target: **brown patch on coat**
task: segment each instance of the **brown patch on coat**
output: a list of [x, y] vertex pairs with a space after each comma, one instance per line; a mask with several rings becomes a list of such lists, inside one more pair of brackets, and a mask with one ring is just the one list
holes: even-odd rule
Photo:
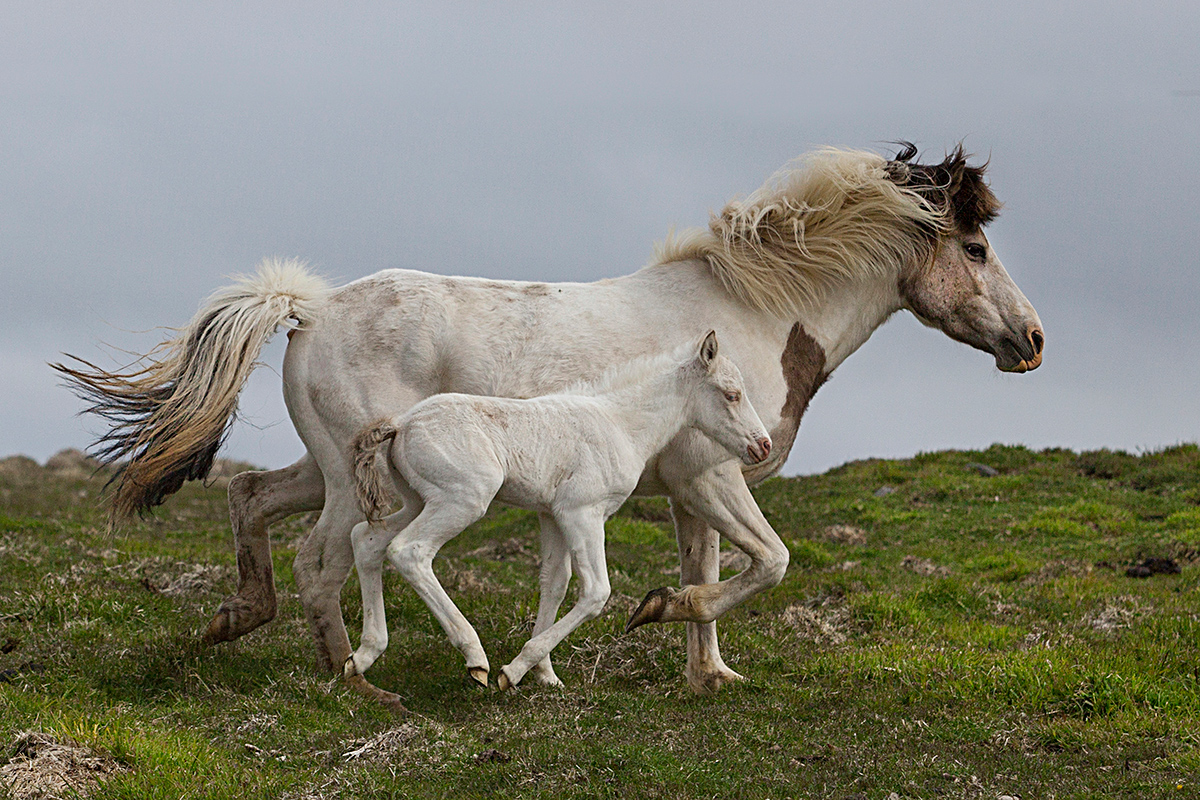
[[780, 415], [780, 424], [771, 432], [772, 446], [771, 456], [767, 461], [744, 470], [746, 481], [752, 484], [774, 474], [786, 460], [794, 443], [801, 419], [812, 397], [828, 378], [825, 368], [826, 360], [824, 350], [804, 329], [800, 323], [796, 323], [791, 329], [781, 357], [782, 372], [787, 388], [787, 394]]
[[940, 212], [949, 218], [950, 226], [964, 232], [975, 231], [987, 225], [997, 217], [1002, 205], [985, 181], [987, 163], [977, 166], [968, 164], [969, 156], [960, 142], [939, 164], [919, 164], [914, 161], [918, 154], [918, 148], [911, 142], [899, 142], [902, 148], [887, 165], [888, 175], [897, 185], [913, 190]]

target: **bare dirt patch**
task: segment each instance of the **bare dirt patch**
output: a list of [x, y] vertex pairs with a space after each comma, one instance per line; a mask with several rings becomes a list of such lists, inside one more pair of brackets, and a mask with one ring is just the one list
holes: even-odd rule
[[834, 524], [823, 528], [819, 533], [820, 538], [832, 543], [859, 546], [865, 545], [867, 541], [867, 535], [864, 530], [855, 526], [842, 524]]
[[944, 577], [949, 575], [951, 571], [948, 567], [938, 565], [928, 558], [921, 558], [914, 555], [905, 555], [900, 564], [901, 568], [911, 571], [919, 575], [929, 577]]
[[68, 742], [62, 742], [46, 733], [27, 731], [19, 735], [9, 749], [13, 754], [6, 765], [0, 767], [0, 786], [6, 787], [13, 800], [53, 800], [93, 796], [102, 778], [128, 769], [114, 759], [102, 753]]

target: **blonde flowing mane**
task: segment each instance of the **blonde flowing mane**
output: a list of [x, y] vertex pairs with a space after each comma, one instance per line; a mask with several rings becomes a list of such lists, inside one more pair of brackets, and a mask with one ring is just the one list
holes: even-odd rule
[[919, 263], [930, 258], [938, 234], [950, 227], [950, 209], [897, 177], [895, 164], [872, 152], [827, 148], [804, 156], [784, 167], [747, 198], [733, 201], [710, 219], [709, 230], [691, 228], [656, 245], [652, 265], [692, 259], [704, 260], [728, 291], [752, 308], [791, 318], [818, 303], [830, 286], [857, 277], [885, 275], [908, 263]]

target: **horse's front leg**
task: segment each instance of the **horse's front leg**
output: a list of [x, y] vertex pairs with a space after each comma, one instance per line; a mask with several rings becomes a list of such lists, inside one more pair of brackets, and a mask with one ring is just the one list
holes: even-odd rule
[[293, 514], [322, 508], [324, 500], [324, 480], [314, 459], [307, 455], [287, 468], [266, 472], [246, 472], [236, 475], [230, 482], [228, 490], [230, 521], [235, 543], [239, 580], [237, 593], [223, 601], [206, 629], [202, 642], [210, 645], [238, 638], [274, 618], [277, 608], [268, 526]]
[[[679, 548], [681, 567], [681, 587], [716, 583], [719, 579], [719, 533], [704, 520], [689, 513], [679, 500], [672, 499], [671, 504]], [[717, 625], [714, 621], [706, 623], [686, 623], [687, 661], [685, 673], [690, 689], [696, 693], [709, 694], [718, 691], [723, 684], [743, 679], [741, 675], [726, 666], [720, 655], [717, 632]]]
[[788, 550], [762, 514], [748, 488], [736, 462], [729, 461], [672, 489], [672, 495], [688, 513], [703, 520], [750, 556], [751, 564], [746, 570], [725, 581], [687, 586], [679, 591], [665, 587], [650, 592], [630, 618], [627, 631], [649, 622], [685, 621], [702, 623], [710, 622], [753, 595], [780, 583], [785, 573], [789, 558]]

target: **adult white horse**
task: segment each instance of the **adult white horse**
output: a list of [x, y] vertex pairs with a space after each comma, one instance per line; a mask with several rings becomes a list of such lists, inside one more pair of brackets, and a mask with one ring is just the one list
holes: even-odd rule
[[[240, 474], [229, 484], [230, 510], [240, 577], [238, 594], [222, 603], [205, 636], [210, 643], [237, 638], [273, 617], [276, 610], [267, 526], [291, 514], [321, 508], [320, 518], [295, 559], [295, 577], [322, 665], [337, 670], [351, 652], [340, 609], [340, 592], [353, 562], [349, 531], [362, 519], [355, 496], [351, 454], [353, 437], [367, 425], [441, 391], [526, 398], [594, 377], [613, 364], [660, 351], [713, 328], [721, 329], [723, 350], [741, 366], [749, 395], [776, 443], [766, 463], [744, 468], [704, 436], [684, 432], [644, 471], [637, 492], [670, 496], [680, 552], [682, 590], [659, 590], [648, 597], [636, 621], [688, 621], [686, 680], [695, 691], [713, 691], [738, 676], [720, 659], [714, 619], [734, 604], [782, 580], [789, 553], [757, 508], [747, 486], [777, 472], [786, 460], [808, 401], [833, 370], [891, 315], [902, 308], [955, 339], [992, 354], [999, 370], [1024, 373], [1042, 361], [1043, 331], [1033, 307], [1010, 279], [982, 231], [1000, 207], [984, 180], [984, 166], [970, 166], [960, 146], [937, 165], [916, 163], [916, 148], [908, 144], [891, 160], [863, 151], [822, 150], [784, 169], [748, 198], [728, 204], [705, 230], [690, 231], [660, 247], [653, 263], [629, 276], [587, 284], [504, 282], [388, 270], [331, 291], [296, 265], [265, 265], [259, 276], [216, 294], [143, 368], [122, 372], [58, 366], [97, 412], [115, 423], [98, 448], [107, 461], [126, 460], [110, 502], [114, 520], [159, 504], [186, 480], [206, 476], [236, 410], [236, 396], [271, 331], [294, 318], [283, 370], [285, 400], [308, 454], [284, 470]], [[718, 583], [718, 532], [747, 553], [752, 563], [742, 574]]]

